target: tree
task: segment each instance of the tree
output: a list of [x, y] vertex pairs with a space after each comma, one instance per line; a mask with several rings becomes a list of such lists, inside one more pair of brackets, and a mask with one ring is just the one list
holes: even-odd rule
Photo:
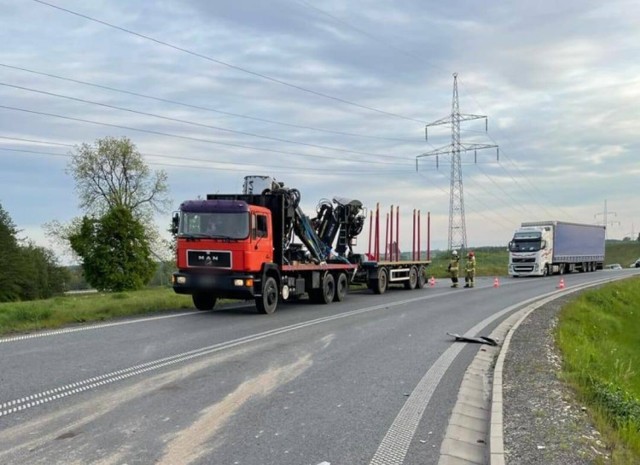
[[59, 266], [56, 258], [52, 251], [29, 242], [25, 245], [20, 247], [19, 260], [19, 264], [16, 268], [20, 287], [20, 299], [24, 300], [45, 299], [64, 292], [70, 276], [67, 270], [63, 267]]
[[53, 252], [45, 248], [37, 246], [31, 242], [17, 239], [18, 231], [8, 214], [0, 204], [0, 302], [5, 301], [30, 300], [50, 297], [63, 292], [68, 278], [66, 271], [63, 267], [58, 266], [57, 260]]
[[167, 176], [164, 171], [151, 171], [134, 145], [128, 138], [105, 137], [97, 140], [91, 145], [85, 143], [75, 148], [68, 169], [75, 181], [81, 207], [85, 212], [84, 218], [75, 220], [66, 225], [55, 222], [46, 225], [49, 235], [64, 240], [81, 259], [85, 278], [91, 285], [104, 290], [136, 289], [143, 286], [152, 276], [154, 267], [151, 248], [162, 249], [160, 235], [152, 220], [154, 212], [165, 213], [169, 206]]
[[80, 199], [80, 207], [90, 214], [101, 216], [111, 209], [122, 207], [132, 212], [134, 217], [148, 219], [153, 211], [164, 212], [169, 205], [167, 176], [164, 171], [151, 172], [133, 143], [127, 138], [106, 137], [96, 141], [94, 147], [85, 143], [75, 148], [68, 170], [74, 178]]
[[136, 219], [128, 208], [121, 206], [111, 208], [105, 215], [98, 219], [85, 216], [77, 233], [71, 235], [70, 240], [71, 246], [75, 253], [80, 257], [86, 280], [98, 290], [113, 291], [135, 290], [144, 287], [154, 274], [155, 266], [151, 256], [151, 252], [145, 229], [140, 220]]
[[0, 204], [0, 301], [9, 301], [18, 300], [20, 295], [20, 288], [15, 270], [16, 264], [18, 263], [19, 247], [18, 242], [16, 238], [17, 230], [8, 213]]

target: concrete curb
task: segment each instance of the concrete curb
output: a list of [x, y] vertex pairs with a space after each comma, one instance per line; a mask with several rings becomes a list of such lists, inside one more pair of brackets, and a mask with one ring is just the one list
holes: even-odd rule
[[[494, 332], [507, 333], [497, 358], [493, 373], [492, 399], [490, 416], [488, 453], [489, 457], [488, 463], [491, 465], [505, 465], [504, 449], [503, 422], [503, 372], [504, 362], [513, 334], [530, 313], [543, 304], [535, 304], [527, 307], [515, 313], [504, 321]], [[548, 303], [546, 298], [543, 303]]]
[[623, 278], [610, 278], [580, 285], [567, 289], [557, 290], [541, 300], [531, 304], [516, 312], [499, 325], [493, 332], [507, 333], [503, 343], [494, 368], [489, 431], [488, 465], [505, 465], [504, 435], [503, 412], [503, 371], [506, 354], [509, 349], [511, 338], [520, 325], [533, 311], [542, 306], [565, 295], [574, 293], [622, 279]]

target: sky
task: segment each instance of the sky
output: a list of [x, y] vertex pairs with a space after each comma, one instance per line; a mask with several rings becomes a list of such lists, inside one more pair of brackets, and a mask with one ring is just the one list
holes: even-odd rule
[[[392, 204], [401, 208], [401, 250], [411, 250], [412, 210], [422, 211], [424, 245], [427, 211], [431, 218], [431, 248], [446, 250], [448, 239], [451, 169], [451, 155], [416, 157], [452, 143], [451, 125], [431, 126], [425, 139], [425, 125], [452, 115], [453, 73], [457, 74], [460, 113], [489, 117], [460, 123], [462, 143], [496, 145], [500, 148], [461, 153], [464, 212], [468, 247], [506, 246], [520, 222], [550, 220], [606, 224], [610, 240], [640, 234], [640, 205], [637, 188], [640, 171], [640, 6], [636, 0], [501, 2], [406, 0], [362, 0], [313, 2], [305, 0], [166, 0], [160, 1], [0, 0], [0, 203], [24, 236], [67, 257], [48, 239], [42, 226], [54, 220], [65, 223], [83, 214], [68, 165], [75, 146], [109, 136], [130, 138], [151, 168], [167, 172], [173, 211], [185, 200], [212, 193], [241, 193], [244, 175], [267, 175], [301, 191], [303, 211], [313, 217], [318, 201], [336, 196], [358, 199], [371, 211], [379, 203], [384, 216]], [[156, 214], [157, 228], [167, 230], [172, 212]], [[356, 250], [368, 249], [368, 222]]]

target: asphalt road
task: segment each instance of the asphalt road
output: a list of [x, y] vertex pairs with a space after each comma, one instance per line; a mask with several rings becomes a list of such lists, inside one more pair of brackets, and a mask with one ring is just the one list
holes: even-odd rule
[[[446, 332], [487, 334], [525, 300], [555, 291], [560, 277], [521, 279], [501, 278], [501, 286], [493, 288], [493, 279], [479, 278], [475, 289], [450, 289], [446, 280], [418, 291], [392, 290], [380, 297], [364, 292], [351, 293], [343, 303], [324, 306], [302, 301], [284, 304], [271, 316], [258, 315], [250, 304], [206, 312], [174, 314], [0, 339], [0, 464], [104, 464], [325, 465], [438, 464], [439, 449], [464, 371], [478, 350], [478, 345], [453, 342]], [[631, 274], [630, 270], [564, 275], [566, 286]]]

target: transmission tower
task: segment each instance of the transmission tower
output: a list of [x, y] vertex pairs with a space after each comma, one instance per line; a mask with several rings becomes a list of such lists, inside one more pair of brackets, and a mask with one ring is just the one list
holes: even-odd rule
[[608, 239], [608, 226], [620, 225], [620, 221], [608, 221], [608, 215], [612, 215], [617, 217], [617, 212], [613, 212], [608, 210], [607, 205], [607, 201], [605, 198], [604, 203], [604, 209], [602, 213], [597, 213], [593, 216], [596, 218], [601, 215], [603, 216], [603, 223], [602, 223], [605, 227], [605, 239]]
[[457, 79], [457, 73], [454, 73], [452, 108], [450, 115], [425, 125], [425, 137], [428, 141], [428, 127], [451, 124], [451, 141], [449, 145], [432, 150], [416, 157], [416, 170], [418, 170], [418, 159], [430, 156], [436, 156], [436, 167], [439, 167], [439, 155], [451, 154], [449, 218], [448, 239], [448, 250], [458, 249], [463, 250], [467, 248], [467, 238], [465, 220], [463, 188], [461, 162], [461, 152], [474, 151], [474, 162], [477, 162], [477, 150], [492, 148], [497, 148], [497, 158], [499, 158], [499, 150], [498, 145], [469, 143], [463, 143], [460, 139], [460, 122], [481, 119], [485, 119], [485, 131], [488, 131], [488, 117], [483, 115], [461, 114], [459, 110], [459, 105]]

